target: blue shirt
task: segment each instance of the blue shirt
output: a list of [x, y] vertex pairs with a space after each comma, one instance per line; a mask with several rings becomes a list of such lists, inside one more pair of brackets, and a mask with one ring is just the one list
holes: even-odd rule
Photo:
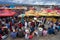
[[6, 24], [7, 28], [10, 28], [10, 24]]
[[53, 34], [54, 33], [54, 29], [53, 28], [49, 28], [51, 29], [48, 29], [48, 34]]
[[10, 36], [13, 38], [16, 38], [17, 32], [11, 32]]

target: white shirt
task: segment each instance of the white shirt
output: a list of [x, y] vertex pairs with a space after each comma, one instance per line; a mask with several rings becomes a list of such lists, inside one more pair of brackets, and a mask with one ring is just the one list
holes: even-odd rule
[[24, 31], [27, 33], [29, 33], [29, 30], [27, 29]]
[[6, 23], [2, 21], [2, 24], [4, 24]]
[[55, 23], [53, 26], [53, 29], [55, 29], [56, 25]]
[[27, 22], [25, 22], [25, 26], [27, 26]]
[[28, 22], [29, 28], [31, 23], [32, 22]]
[[25, 22], [25, 28], [27, 28], [27, 22]]
[[25, 39], [28, 39], [28, 34], [25, 34]]

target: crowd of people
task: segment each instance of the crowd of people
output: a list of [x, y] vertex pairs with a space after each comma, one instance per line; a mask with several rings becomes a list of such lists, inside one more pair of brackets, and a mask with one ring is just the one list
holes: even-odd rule
[[[24, 18], [12, 17], [9, 17], [5, 18], [0, 18], [0, 40], [4, 40], [5, 39], [10, 35], [10, 36], [12, 39], [19, 38], [25, 38], [27, 40], [31, 39], [35, 36], [38, 37], [43, 36], [47, 36], [49, 33], [49, 35], [53, 34], [56, 35], [60, 30], [60, 22], [58, 21], [55, 22], [55, 23], [52, 21], [46, 21], [46, 18], [42, 17], [38, 20], [37, 19], [39, 18], [35, 18], [31, 20], [27, 19], [29, 18]], [[47, 27], [44, 25], [49, 25]]]

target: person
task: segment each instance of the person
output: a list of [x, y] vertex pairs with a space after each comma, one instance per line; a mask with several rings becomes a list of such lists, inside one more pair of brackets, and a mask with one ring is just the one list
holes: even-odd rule
[[55, 31], [54, 29], [55, 35], [58, 33], [57, 27], [55, 27]]
[[32, 20], [30, 25], [32, 26], [30, 27], [35, 27], [35, 22], [36, 21]]
[[28, 24], [26, 20], [25, 23], [25, 28], [27, 28]]
[[2, 27], [2, 40], [6, 40], [8, 36], [8, 29], [6, 27]]
[[43, 31], [43, 36], [47, 36], [47, 30], [45, 28]]
[[31, 32], [29, 36], [27, 37], [31, 40], [34, 36], [34, 32]]
[[0, 25], [0, 40], [2, 40], [2, 30]]
[[60, 24], [59, 26], [59, 32], [60, 30]]
[[21, 23], [22, 23], [24, 27], [25, 22], [24, 24], [25, 20], [24, 22], [24, 17], [22, 17], [21, 19]]
[[38, 32], [39, 36], [42, 36], [43, 28], [42, 27], [38, 27]]
[[25, 30], [25, 39], [28, 40], [29, 38], [29, 36], [30, 32], [28, 28], [26, 29]]
[[44, 18], [44, 25], [46, 22], [46, 18]]
[[48, 30], [48, 34], [55, 34], [54, 29], [51, 27], [49, 27]]
[[35, 23], [36, 30], [38, 28], [39, 22], [37, 20]]
[[30, 32], [31, 31], [27, 28], [26, 30], [25, 28], [25, 33], [29, 34]]
[[10, 31], [12, 31], [12, 22], [10, 22]]
[[8, 35], [8, 28], [6, 26], [2, 26], [2, 36], [7, 35]]
[[15, 20], [13, 19], [11, 21], [13, 25], [15, 22]]
[[34, 34], [36, 34], [37, 37], [39, 37], [38, 30], [36, 30], [35, 29]]
[[18, 25], [20, 29], [24, 26], [23, 25], [20, 21]]
[[5, 23], [4, 19], [2, 22], [2, 25], [6, 24]]
[[22, 38], [26, 35], [24, 33], [20, 28], [19, 31], [17, 33], [17, 37]]
[[26, 32], [25, 36], [25, 40], [28, 40], [29, 39], [28, 35], [29, 36]]
[[30, 27], [31, 22], [29, 20], [28, 25]]
[[6, 23], [6, 26], [10, 32], [10, 24], [8, 23]]
[[53, 29], [55, 29], [56, 25], [57, 24], [53, 24]]
[[34, 27], [30, 27], [30, 32], [34, 32], [35, 31]]
[[0, 33], [0, 40], [2, 40], [2, 35]]
[[59, 30], [59, 25], [55, 25], [57, 26], [55, 27], [58, 32]]
[[3, 28], [3, 33], [6, 35], [8, 35], [8, 29], [7, 28]]
[[2, 34], [2, 29], [0, 27], [0, 34]]
[[41, 26], [44, 30], [45, 26], [45, 25], [41, 25]]
[[16, 33], [14, 29], [10, 34], [11, 38], [14, 39], [15, 39], [17, 35], [17, 31]]

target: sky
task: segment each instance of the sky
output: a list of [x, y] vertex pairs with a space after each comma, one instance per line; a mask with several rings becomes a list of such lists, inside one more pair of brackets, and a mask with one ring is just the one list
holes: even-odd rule
[[3, 3], [1, 4], [5, 3], [9, 3], [14, 4], [12, 3], [19, 4], [26, 4], [37, 5], [60, 5], [60, 0], [0, 0], [0, 3]]

